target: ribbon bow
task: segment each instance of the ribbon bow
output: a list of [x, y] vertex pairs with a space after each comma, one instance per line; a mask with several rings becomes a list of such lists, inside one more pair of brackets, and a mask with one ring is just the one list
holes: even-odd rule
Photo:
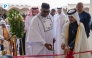
[[67, 54], [66, 58], [74, 58], [73, 54], [74, 56], [74, 52], [70, 50], [71, 51]]

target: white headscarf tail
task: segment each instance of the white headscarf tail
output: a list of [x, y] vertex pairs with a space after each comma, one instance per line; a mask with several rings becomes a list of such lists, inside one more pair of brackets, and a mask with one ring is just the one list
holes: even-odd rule
[[61, 14], [65, 15], [64, 10], [64, 8], [62, 8], [62, 13]]
[[1, 26], [2, 24], [6, 25], [6, 22], [3, 20], [0, 21]]

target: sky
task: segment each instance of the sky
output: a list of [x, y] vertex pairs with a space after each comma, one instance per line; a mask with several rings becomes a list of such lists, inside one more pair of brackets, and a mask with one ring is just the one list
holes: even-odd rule
[[90, 3], [90, 0], [0, 0], [0, 3], [5, 3], [18, 4], [25, 4], [33, 6], [38, 6], [39, 5], [40, 6], [42, 2], [44, 2], [49, 3], [52, 8], [55, 7], [67, 6], [67, 4], [75, 4], [79, 2], [88, 3]]

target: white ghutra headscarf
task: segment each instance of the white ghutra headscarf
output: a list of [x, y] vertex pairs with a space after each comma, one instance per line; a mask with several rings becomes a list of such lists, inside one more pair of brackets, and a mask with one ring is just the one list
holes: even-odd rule
[[70, 11], [69, 9], [67, 13], [69, 17], [70, 16], [73, 16], [79, 25], [79, 23], [80, 19], [78, 13], [76, 9], [70, 9]]
[[[61, 14], [64, 15], [65, 15], [63, 8], [64, 7], [58, 7], [57, 10], [58, 12], [58, 9], [61, 9]], [[59, 13], [57, 12], [56, 12], [57, 14]]]

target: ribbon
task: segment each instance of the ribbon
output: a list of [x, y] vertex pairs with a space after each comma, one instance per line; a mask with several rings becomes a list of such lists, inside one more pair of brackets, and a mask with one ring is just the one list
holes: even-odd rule
[[[14, 58], [16, 57], [20, 58], [21, 57], [27, 58], [25, 57], [39, 57], [52, 56], [64, 56], [64, 54], [56, 54], [52, 55], [54, 54], [48, 54], [50, 55], [47, 54], [45, 55], [30, 55], [18, 56], [13, 56]], [[88, 50], [90, 51], [77, 52], [70, 51], [70, 52], [66, 57], [70, 58], [71, 57], [75, 54], [87, 53], [88, 52], [92, 53], [92, 50]], [[74, 57], [73, 56], [73, 58], [74, 58]]]
[[67, 54], [66, 58], [75, 58], [73, 57], [74, 53], [71, 49], [70, 52]]

